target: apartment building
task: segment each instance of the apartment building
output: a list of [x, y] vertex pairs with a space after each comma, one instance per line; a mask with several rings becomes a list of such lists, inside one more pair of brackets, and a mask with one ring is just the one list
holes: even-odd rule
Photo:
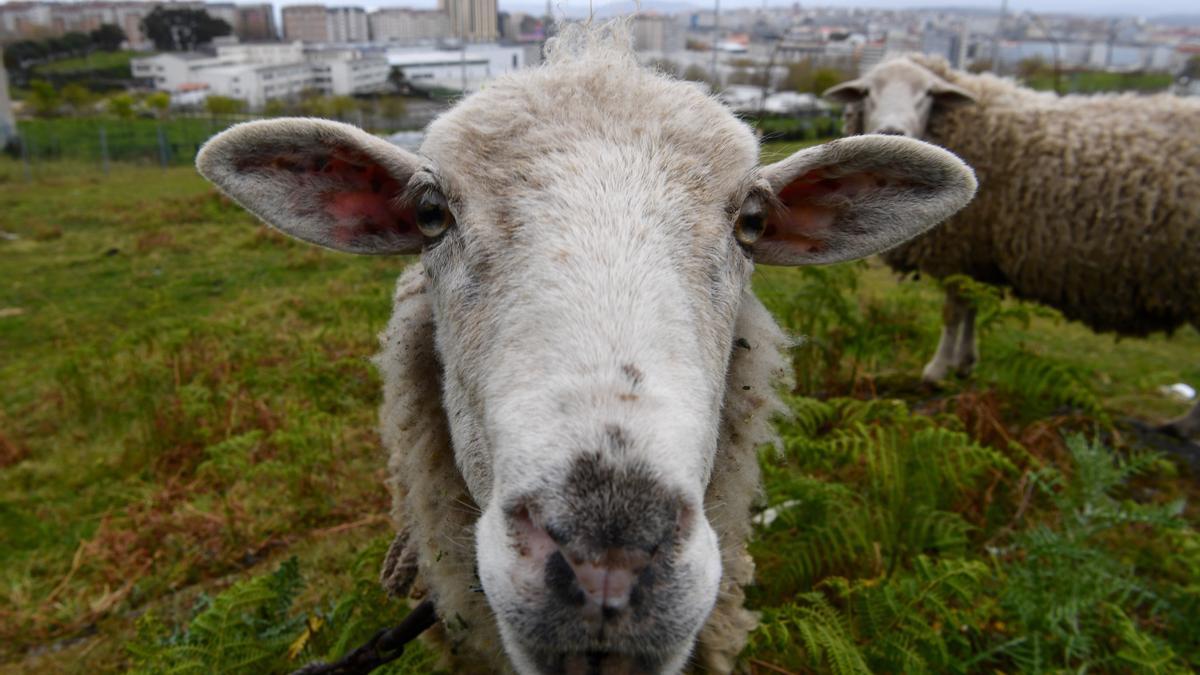
[[682, 28], [673, 17], [656, 14], [638, 13], [632, 21], [632, 28], [635, 50], [645, 52], [672, 52], [684, 50], [684, 37]]
[[283, 8], [281, 14], [282, 18], [283, 36], [286, 41], [314, 42], [319, 43], [331, 41], [327, 7], [323, 5], [293, 5]]
[[278, 39], [273, 5], [267, 3], [251, 5], [238, 5], [238, 22], [235, 26], [235, 33], [239, 39], [247, 42], [270, 41]]
[[369, 38], [369, 32], [367, 16], [365, 10], [360, 7], [330, 7], [327, 11], [329, 41], [339, 43], [367, 42]]
[[439, 10], [446, 12], [449, 18], [452, 36], [468, 42], [494, 42], [498, 37], [497, 0], [439, 0]]
[[369, 15], [370, 39], [374, 42], [401, 44], [415, 44], [440, 40], [451, 37], [449, 15], [443, 10], [419, 10], [403, 8], [378, 9]]

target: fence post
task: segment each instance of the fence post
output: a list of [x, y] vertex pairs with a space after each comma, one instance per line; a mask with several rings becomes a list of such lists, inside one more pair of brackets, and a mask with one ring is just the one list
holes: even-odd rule
[[106, 127], [102, 124], [99, 127], [99, 137], [102, 171], [106, 176], [109, 172], [109, 160]]
[[18, 128], [18, 138], [20, 145], [23, 165], [27, 182], [32, 182], [33, 178], [30, 155], [30, 146], [33, 140], [26, 134], [22, 134]]
[[159, 151], [160, 161], [162, 168], [167, 169], [169, 158], [165, 135], [161, 122], [157, 126], [157, 136]]

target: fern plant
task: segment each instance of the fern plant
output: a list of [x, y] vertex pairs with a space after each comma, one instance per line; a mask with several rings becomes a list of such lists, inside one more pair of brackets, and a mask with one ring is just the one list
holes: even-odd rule
[[127, 647], [135, 660], [133, 672], [146, 675], [196, 673], [261, 673], [282, 670], [284, 666], [282, 658], [302, 623], [302, 618], [288, 617], [287, 613], [302, 586], [297, 559], [291, 558], [280, 565], [275, 572], [237, 584], [214, 598], [202, 597], [198, 604], [198, 612], [185, 631], [169, 634], [166, 626], [150, 612], [139, 619], [137, 639]]
[[[335, 661], [364, 642], [380, 629], [397, 624], [405, 614], [403, 607], [387, 598], [374, 575], [388, 542], [382, 538], [359, 553], [352, 567], [353, 587], [307, 612], [293, 610], [293, 605], [305, 587], [296, 557], [288, 559], [273, 572], [238, 583], [214, 598], [202, 597], [187, 628], [173, 631], [151, 612], [139, 619], [137, 637], [127, 648], [134, 660], [132, 672], [141, 675], [180, 675], [190, 673], [250, 674], [288, 673], [311, 661]], [[417, 642], [407, 646], [401, 658], [375, 671], [382, 675], [421, 675], [434, 672], [432, 655]]]
[[1155, 672], [1167, 672], [1183, 666], [1165, 642], [1138, 628], [1136, 619], [1180, 620], [1170, 612], [1172, 603], [1155, 591], [1151, 582], [1106, 545], [1105, 538], [1121, 530], [1138, 528], [1147, 536], [1185, 527], [1180, 500], [1169, 504], [1140, 504], [1113, 497], [1122, 485], [1154, 464], [1156, 456], [1146, 453], [1120, 459], [1099, 443], [1091, 443], [1079, 435], [1067, 439], [1074, 467], [1070, 476], [1048, 466], [1034, 475], [1035, 485], [1048, 498], [1057, 517], [1053, 521], [1039, 523], [1015, 534], [1010, 546], [998, 553], [1007, 563], [1006, 578], [999, 600], [1025, 634], [1000, 652], [1031, 673], [1055, 669], [1122, 669], [1140, 663]]

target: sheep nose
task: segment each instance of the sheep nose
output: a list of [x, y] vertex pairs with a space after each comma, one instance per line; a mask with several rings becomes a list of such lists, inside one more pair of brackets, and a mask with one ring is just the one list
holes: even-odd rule
[[884, 126], [877, 130], [876, 133], [884, 135], [908, 136], [906, 132], [898, 127], [894, 126]]
[[546, 577], [547, 587], [566, 604], [579, 607], [584, 619], [610, 618], [626, 609], [630, 604], [630, 599], [641, 576], [647, 569], [651, 560], [650, 553], [635, 549], [608, 549], [599, 555], [584, 557], [570, 551], [560, 549], [550, 556], [546, 565]]
[[671, 564], [679, 543], [687, 539], [694, 527], [696, 509], [686, 505], [684, 500], [663, 495], [661, 491], [645, 490], [630, 494], [630, 501], [618, 509], [607, 494], [598, 501], [584, 500], [591, 507], [577, 511], [570, 509], [548, 517], [547, 512], [556, 512], [552, 499], [527, 498], [508, 513], [510, 535], [526, 574], [541, 580], [546, 596], [554, 605], [576, 612], [578, 617], [592, 626], [617, 617], [655, 593], [655, 571]]

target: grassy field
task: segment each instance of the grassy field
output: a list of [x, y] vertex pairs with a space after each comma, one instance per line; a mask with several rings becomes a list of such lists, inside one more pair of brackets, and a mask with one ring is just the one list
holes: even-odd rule
[[136, 58], [153, 56], [155, 52], [139, 52], [126, 50], [110, 52], [98, 51], [86, 56], [63, 59], [33, 67], [34, 75], [43, 74], [71, 75], [88, 73], [94, 71], [101, 71], [117, 73], [127, 78], [131, 76], [130, 65], [131, 58]]
[[[1136, 72], [1128, 73], [1097, 71], [1070, 71], [1061, 73], [1060, 80], [1061, 94], [1089, 94], [1119, 92], [1137, 92], [1146, 93], [1166, 91], [1172, 83], [1173, 79], [1169, 73], [1152, 72], [1148, 73]], [[1027, 85], [1038, 90], [1051, 91], [1055, 89], [1055, 81], [1053, 71], [1047, 68], [1025, 79]]]
[[[189, 169], [117, 166], [105, 177], [90, 163], [59, 162], [27, 183], [20, 163], [0, 160], [0, 229], [17, 237], [0, 239], [0, 625], [0, 673], [185, 672], [285, 672], [309, 659], [336, 657], [407, 611], [379, 594], [374, 578], [390, 537], [382, 455], [374, 429], [379, 383], [368, 360], [387, 317], [392, 282], [409, 260], [345, 256], [308, 247], [273, 234], [215, 192]], [[941, 296], [932, 280], [899, 282], [876, 262], [822, 268], [760, 270], [755, 289], [789, 330], [809, 337], [794, 353], [797, 379], [783, 453], [763, 450], [767, 505], [777, 517], [760, 526], [753, 549], [760, 571], [750, 600], [764, 615], [744, 658], [750, 672], [1188, 672], [1200, 666], [1200, 540], [1196, 535], [1195, 479], [1176, 454], [1149, 454], [1148, 443], [1178, 454], [1187, 447], [1130, 426], [1127, 417], [1158, 421], [1186, 408], [1158, 390], [1170, 382], [1200, 383], [1200, 335], [1190, 328], [1170, 338], [1115, 341], [1064, 321], [1054, 313], [992, 296], [981, 299], [983, 364], [975, 377], [936, 390], [921, 386], [915, 377], [937, 341]], [[386, 673], [429, 673], [432, 657], [417, 646]]]

